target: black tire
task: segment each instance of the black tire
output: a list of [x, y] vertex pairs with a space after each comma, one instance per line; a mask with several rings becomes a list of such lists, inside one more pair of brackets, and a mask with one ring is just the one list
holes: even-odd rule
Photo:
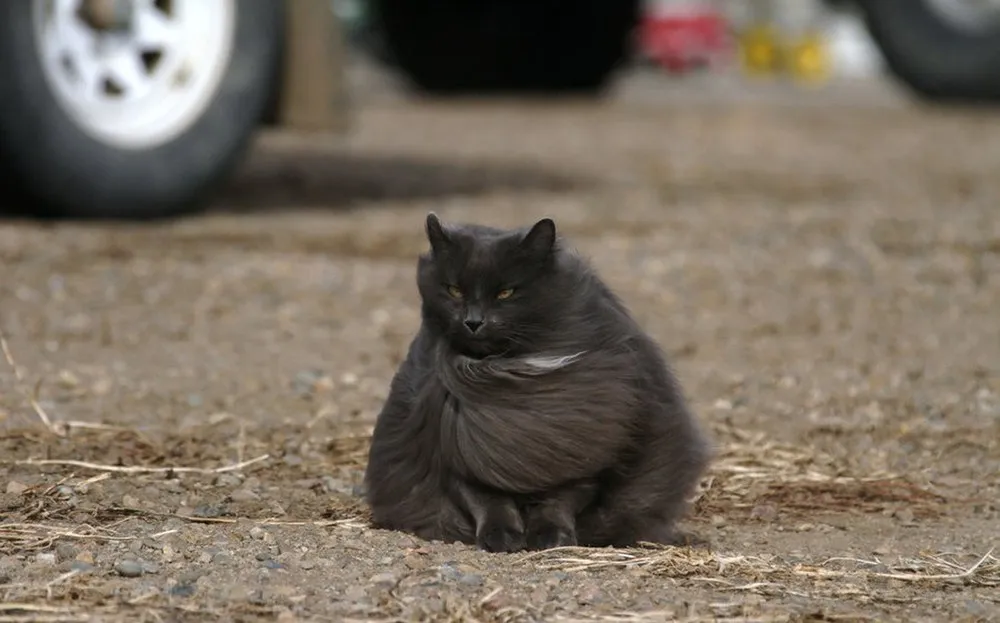
[[420, 90], [437, 94], [506, 92], [534, 93], [598, 92], [606, 85], [613, 72], [629, 56], [631, 36], [639, 17], [639, 0], [480, 0], [373, 0], [377, 19], [396, 67]]
[[233, 50], [214, 97], [198, 119], [187, 130], [168, 142], [146, 150], [131, 150], [103, 142], [84, 132], [57, 101], [45, 79], [32, 29], [32, 1], [0, 2], [0, 179], [6, 192], [5, 203], [18, 213], [42, 217], [75, 218], [142, 219], [176, 215], [202, 208], [240, 159], [264, 115], [278, 83], [283, 35], [284, 12], [282, 0], [238, 0]]
[[884, 56], [891, 72], [918, 95], [928, 100], [949, 101], [987, 102], [1000, 100], [1000, 27], [977, 32], [967, 31], [947, 22], [922, 0], [860, 0], [859, 6], [863, 13], [868, 29]]

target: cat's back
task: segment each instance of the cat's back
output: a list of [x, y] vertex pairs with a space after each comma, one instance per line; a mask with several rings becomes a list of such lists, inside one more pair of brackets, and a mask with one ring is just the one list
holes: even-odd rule
[[661, 345], [641, 326], [624, 301], [587, 261], [572, 255], [564, 259], [569, 274], [574, 275], [575, 286], [581, 300], [583, 311], [581, 315], [588, 328], [587, 339], [593, 346], [618, 353], [614, 359], [619, 365], [626, 361], [621, 356], [622, 351], [628, 352], [627, 364], [635, 367], [634, 376], [644, 388], [651, 389], [662, 398], [678, 394], [678, 384]]

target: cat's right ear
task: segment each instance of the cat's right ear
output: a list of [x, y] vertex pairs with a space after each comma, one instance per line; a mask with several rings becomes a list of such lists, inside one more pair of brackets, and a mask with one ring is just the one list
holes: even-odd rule
[[433, 211], [427, 214], [425, 226], [426, 234], [434, 254], [439, 254], [449, 245], [450, 240], [441, 223], [438, 217]]

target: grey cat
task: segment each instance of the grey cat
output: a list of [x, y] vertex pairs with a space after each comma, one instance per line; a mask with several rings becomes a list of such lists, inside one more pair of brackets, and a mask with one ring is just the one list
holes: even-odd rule
[[375, 526], [410, 532], [424, 538], [467, 542], [489, 551], [513, 551], [566, 545], [627, 546], [640, 541], [676, 543], [674, 528], [710, 459], [710, 446], [656, 344], [643, 332], [620, 301], [581, 257], [565, 248], [551, 219], [542, 219], [528, 229], [510, 231], [477, 225], [444, 226], [432, 212], [425, 221], [431, 252], [418, 258], [417, 283], [422, 302], [422, 324], [392, 381], [390, 394], [376, 422], [364, 483]]

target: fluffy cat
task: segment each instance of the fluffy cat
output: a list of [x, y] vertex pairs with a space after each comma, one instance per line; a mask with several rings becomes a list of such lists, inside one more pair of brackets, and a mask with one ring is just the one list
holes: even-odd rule
[[528, 229], [510, 231], [477, 225], [444, 226], [432, 212], [425, 221], [431, 251], [418, 259], [417, 282], [422, 304], [422, 323], [391, 383], [390, 393], [376, 423], [364, 482], [375, 526], [409, 532], [428, 539], [459, 540], [492, 552], [542, 549], [560, 545], [625, 546], [641, 541], [674, 542], [674, 527], [710, 458], [709, 444], [656, 344], [642, 331], [623, 305], [581, 257], [563, 247], [551, 219], [542, 219]]

